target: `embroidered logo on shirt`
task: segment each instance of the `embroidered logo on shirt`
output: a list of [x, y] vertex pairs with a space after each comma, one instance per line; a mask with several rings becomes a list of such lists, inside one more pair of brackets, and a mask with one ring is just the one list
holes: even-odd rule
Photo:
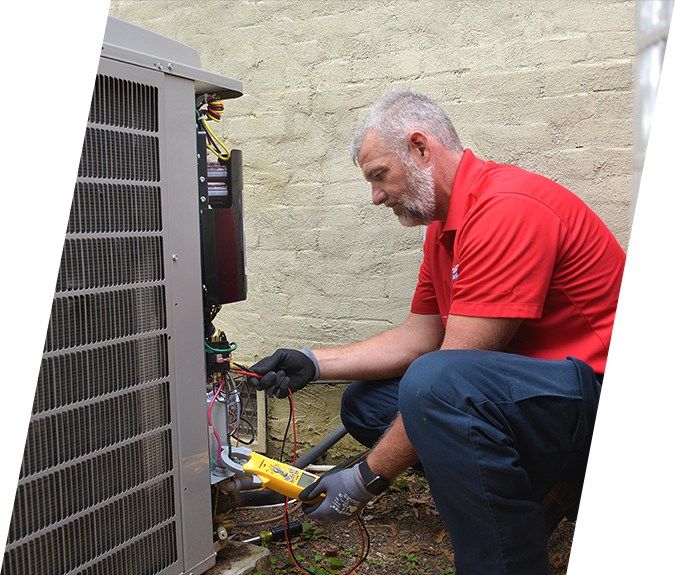
[[452, 274], [452, 280], [454, 281], [458, 279], [459, 271], [459, 266], [458, 264], [454, 266], [453, 266], [451, 270]]

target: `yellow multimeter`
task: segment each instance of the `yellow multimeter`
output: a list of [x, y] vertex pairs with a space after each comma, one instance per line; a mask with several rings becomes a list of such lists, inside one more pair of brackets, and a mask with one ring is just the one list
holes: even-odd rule
[[[255, 452], [251, 452], [248, 461], [241, 466], [243, 470], [259, 477], [263, 486], [290, 498], [297, 499], [300, 493], [320, 478], [318, 476], [295, 467], [267, 457]], [[318, 501], [326, 496], [322, 493], [319, 497], [308, 503]]]

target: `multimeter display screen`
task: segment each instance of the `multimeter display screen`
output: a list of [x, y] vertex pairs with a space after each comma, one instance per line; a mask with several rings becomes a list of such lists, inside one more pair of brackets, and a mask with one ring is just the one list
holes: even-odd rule
[[297, 483], [297, 485], [303, 488], [303, 489], [313, 484], [316, 478], [310, 475], [303, 473], [301, 473], [299, 479]]

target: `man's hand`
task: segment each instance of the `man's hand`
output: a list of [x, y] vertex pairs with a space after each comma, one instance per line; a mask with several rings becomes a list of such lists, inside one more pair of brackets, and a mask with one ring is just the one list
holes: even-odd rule
[[271, 356], [267, 357], [250, 367], [251, 371], [264, 375], [259, 379], [249, 377], [248, 382], [259, 390], [265, 390], [268, 395], [273, 395], [278, 398], [284, 398], [288, 396], [289, 389], [294, 393], [301, 389], [311, 382], [319, 377], [318, 364], [310, 350], [279, 349]]
[[311, 505], [303, 504], [303, 511], [309, 518], [330, 521], [338, 521], [347, 519], [358, 513], [374, 495], [367, 490], [357, 465], [350, 468], [328, 473], [301, 492], [298, 497], [302, 502], [310, 502], [325, 492], [325, 498], [318, 503]]

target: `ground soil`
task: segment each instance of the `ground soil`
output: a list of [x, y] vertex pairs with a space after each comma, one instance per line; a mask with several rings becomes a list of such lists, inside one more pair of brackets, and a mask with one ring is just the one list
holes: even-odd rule
[[[358, 574], [385, 575], [451, 575], [455, 573], [453, 548], [430, 495], [426, 480], [421, 476], [411, 473], [400, 477], [392, 488], [368, 504], [363, 516], [370, 540], [370, 550], [366, 559], [357, 570]], [[293, 540], [292, 547], [302, 566], [312, 575], [329, 575], [346, 574], [359, 559], [361, 551], [360, 527], [356, 521], [336, 524], [323, 524], [312, 522], [303, 534]], [[574, 527], [573, 523], [564, 520], [550, 538], [549, 545], [550, 575], [562, 575], [566, 573]], [[231, 530], [230, 535], [233, 540], [241, 540], [258, 534], [261, 530], [282, 524], [279, 507], [263, 510], [238, 509], [227, 520], [239, 522], [275, 519], [272, 523]], [[284, 575], [298, 572], [292, 563], [285, 542], [270, 543], [271, 561], [260, 573], [266, 575]], [[291, 515], [291, 520], [309, 521], [299, 510]]]

